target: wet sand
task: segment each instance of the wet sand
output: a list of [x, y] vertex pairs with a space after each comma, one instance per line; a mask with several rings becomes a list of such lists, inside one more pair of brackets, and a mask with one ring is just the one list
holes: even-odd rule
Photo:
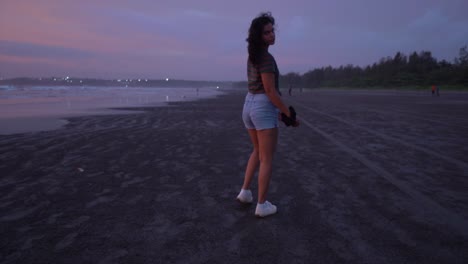
[[145, 113], [70, 118], [64, 127], [53, 131], [0, 136], [0, 263], [464, 263], [468, 257], [468, 130], [468, 93], [444, 94], [439, 98], [420, 93], [349, 91], [313, 91], [284, 98], [295, 107], [302, 120], [301, 128], [293, 129], [282, 126], [268, 199], [279, 206], [278, 214], [265, 219], [254, 218], [255, 205], [243, 206], [235, 202], [250, 151], [250, 144], [240, 116], [244, 93], [234, 92], [211, 99], [189, 102], [172, 103], [167, 107], [144, 107]]

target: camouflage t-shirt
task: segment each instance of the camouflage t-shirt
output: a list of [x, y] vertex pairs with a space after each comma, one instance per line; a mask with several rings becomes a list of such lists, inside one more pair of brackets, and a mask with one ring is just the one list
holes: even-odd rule
[[265, 90], [261, 78], [261, 73], [274, 73], [275, 79], [275, 88], [279, 93], [279, 71], [275, 60], [273, 56], [269, 52], [265, 52], [262, 56], [258, 65], [254, 65], [249, 59], [247, 65], [248, 84], [248, 88], [249, 92], [257, 93]]

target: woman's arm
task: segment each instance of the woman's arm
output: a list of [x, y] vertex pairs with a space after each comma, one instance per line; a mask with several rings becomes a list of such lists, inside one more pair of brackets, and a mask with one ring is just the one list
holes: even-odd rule
[[273, 104], [276, 107], [283, 113], [290, 117], [290, 112], [288, 108], [282, 101], [280, 97], [275, 88], [275, 77], [274, 73], [273, 73], [267, 72], [269, 73], [261, 73], [261, 77], [262, 81], [265, 91], [265, 93]]

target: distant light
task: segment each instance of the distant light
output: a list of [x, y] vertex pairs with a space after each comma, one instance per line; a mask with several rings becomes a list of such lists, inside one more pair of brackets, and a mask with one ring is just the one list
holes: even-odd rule
[[138, 82], [142, 81], [140, 80], [142, 79], [138, 79]]
[[54, 78], [54, 81], [56, 81], [56, 78]]
[[166, 81], [169, 81], [169, 78], [166, 78]]
[[147, 82], [148, 82], [148, 79], [144, 80]]
[[68, 76], [64, 79], [67, 80], [69, 79], [69, 76]]
[[80, 83], [82, 83], [82, 80], [80, 80]]
[[219, 86], [215, 87], [218, 89], [219, 89]]
[[121, 82], [121, 80], [119, 79], [116, 81]]

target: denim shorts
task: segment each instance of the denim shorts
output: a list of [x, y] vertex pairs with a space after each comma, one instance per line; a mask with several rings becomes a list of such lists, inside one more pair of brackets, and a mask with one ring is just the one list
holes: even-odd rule
[[265, 93], [257, 94], [248, 93], [245, 98], [242, 116], [244, 124], [247, 129], [254, 129], [258, 130], [269, 129], [278, 127], [278, 115], [279, 111], [271, 102]]

